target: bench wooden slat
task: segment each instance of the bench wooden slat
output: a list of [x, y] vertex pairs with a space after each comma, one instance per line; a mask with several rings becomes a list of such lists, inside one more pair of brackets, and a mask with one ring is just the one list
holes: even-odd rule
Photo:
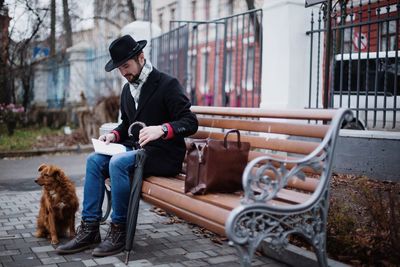
[[331, 120], [336, 113], [336, 110], [312, 109], [307, 110], [303, 109], [279, 110], [274, 110], [262, 108], [241, 108], [237, 107], [233, 108], [229, 107], [216, 107], [196, 106], [192, 106], [191, 109], [193, 113], [200, 114], [216, 115], [225, 116], [235, 116], [250, 117], [277, 118], [289, 119], [314, 120]]
[[[274, 150], [291, 153], [302, 154], [306, 155], [314, 151], [317, 146], [318, 148], [318, 143], [305, 141], [293, 140], [280, 139], [264, 137], [246, 135], [241, 133], [241, 141], [249, 142], [253, 148], [258, 148]], [[204, 131], [199, 130], [196, 134], [192, 135], [191, 138], [200, 139], [210, 138], [220, 140], [224, 140], [225, 133], [216, 132]], [[236, 135], [229, 135], [227, 140], [236, 141]]]
[[326, 125], [305, 124], [293, 123], [284, 122], [261, 121], [251, 120], [247, 121], [238, 119], [214, 118], [207, 117], [207, 118], [198, 116], [199, 125], [202, 126], [216, 128], [232, 129], [236, 129], [246, 131], [250, 131], [268, 133], [285, 134], [299, 136], [319, 138], [323, 138], [330, 127]]
[[309, 199], [310, 198], [310, 194], [306, 194], [298, 192], [296, 192], [292, 190], [285, 189], [281, 189], [277, 195], [277, 200], [282, 200], [286, 202], [291, 200], [292, 204], [298, 204], [303, 203]]
[[172, 205], [188, 212], [193, 213], [201, 217], [207, 218], [212, 221], [221, 225], [224, 225], [225, 222], [230, 210], [224, 209], [219, 206], [213, 205], [181, 193], [176, 192], [173, 190], [168, 189], [150, 182], [144, 181], [142, 189], [142, 195], [146, 195], [153, 196], [159, 200], [167, 202]]
[[172, 205], [167, 202], [146, 194], [142, 194], [143, 200], [157, 207], [159, 207], [168, 212], [174, 214], [180, 218], [184, 219], [186, 221], [196, 224], [222, 236], [226, 236], [225, 232], [224, 225], [218, 224], [208, 219], [197, 215], [191, 212]]
[[[220, 207], [226, 209], [230, 210], [239, 205], [240, 201], [240, 196], [241, 195], [237, 194], [212, 193], [204, 195], [197, 195], [193, 196], [189, 194], [188, 196], [190, 196], [194, 198]], [[145, 179], [150, 183], [163, 187], [181, 194], [185, 194], [184, 191], [184, 181], [178, 179], [172, 178], [165, 179], [164, 177], [159, 177], [153, 176]], [[287, 205], [287, 203], [293, 204], [296, 203], [301, 203], [307, 200], [310, 195], [296, 192], [292, 196], [289, 192], [289, 190], [284, 190], [281, 195], [278, 195], [278, 199], [272, 200], [269, 202], [277, 205]]]
[[[296, 177], [292, 178], [288, 181], [288, 186], [293, 188], [309, 192], [314, 192], [319, 183], [319, 180], [315, 178], [307, 177], [305, 177], [305, 181], [302, 180]], [[272, 178], [276, 177], [275, 176], [273, 172], [269, 170], [265, 172], [265, 175], [267, 175]], [[259, 168], [258, 169], [257, 167], [252, 169], [252, 173], [256, 173], [256, 172]]]
[[[278, 159], [295, 160], [299, 159], [298, 157], [288, 156], [284, 156], [275, 154], [265, 153], [257, 151], [250, 151], [248, 161], [250, 161], [258, 157], [263, 156], [270, 156]], [[313, 169], [309, 167], [306, 167], [302, 170], [306, 173], [311, 174], [320, 174], [320, 171], [316, 171]], [[286, 166], [289, 171], [294, 165], [289, 163]]]

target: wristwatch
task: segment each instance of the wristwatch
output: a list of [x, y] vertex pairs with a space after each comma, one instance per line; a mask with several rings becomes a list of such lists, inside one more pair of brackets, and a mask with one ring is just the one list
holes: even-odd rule
[[164, 124], [160, 127], [162, 127], [163, 134], [162, 138], [166, 138], [168, 134], [168, 129], [167, 125]]

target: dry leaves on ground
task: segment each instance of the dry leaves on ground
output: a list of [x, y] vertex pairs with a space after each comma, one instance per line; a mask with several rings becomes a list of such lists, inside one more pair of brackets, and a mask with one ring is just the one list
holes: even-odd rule
[[80, 144], [84, 144], [85, 140], [83, 135], [81, 131], [77, 130], [76, 130], [71, 133], [72, 134], [67, 135], [62, 133], [60, 133], [56, 135], [50, 135], [38, 136], [36, 140], [37, 140], [33, 148], [52, 148], [56, 147], [59, 148], [73, 146]]

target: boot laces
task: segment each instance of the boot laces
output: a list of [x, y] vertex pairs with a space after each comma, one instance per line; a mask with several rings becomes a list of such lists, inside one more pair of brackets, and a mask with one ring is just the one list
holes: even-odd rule
[[90, 226], [84, 223], [80, 224], [82, 225], [79, 225], [77, 229], [75, 238], [79, 241], [85, 238], [88, 232], [90, 232], [89, 230]]
[[106, 240], [108, 240], [113, 244], [117, 243], [122, 234], [122, 230], [117, 226], [115, 224], [111, 223], [111, 225], [107, 232], [105, 239]]

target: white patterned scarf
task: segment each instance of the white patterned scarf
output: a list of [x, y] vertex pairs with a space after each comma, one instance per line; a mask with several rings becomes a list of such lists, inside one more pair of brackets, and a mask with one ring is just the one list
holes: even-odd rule
[[146, 81], [153, 69], [153, 67], [150, 61], [146, 59], [145, 63], [139, 76], [137, 80], [136, 79], [133, 83], [129, 83], [130, 90], [131, 94], [134, 99], [136, 108], [138, 107], [138, 103], [141, 90], [141, 89], [143, 85]]

